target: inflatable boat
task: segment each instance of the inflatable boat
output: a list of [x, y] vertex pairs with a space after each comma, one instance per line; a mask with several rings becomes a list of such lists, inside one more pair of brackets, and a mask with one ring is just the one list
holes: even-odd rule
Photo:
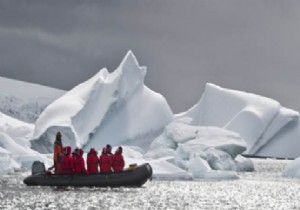
[[91, 186], [100, 187], [118, 187], [122, 186], [135, 187], [139, 187], [143, 185], [146, 181], [152, 177], [152, 169], [150, 164], [146, 163], [136, 167], [132, 169], [128, 169], [118, 173], [114, 173], [104, 174], [100, 173], [87, 175], [81, 175], [77, 174], [67, 175], [52, 174], [46, 173], [44, 164], [38, 161], [34, 161], [32, 168], [32, 174], [24, 179], [24, 183], [29, 186], [63, 186], [86, 187], [93, 187]]

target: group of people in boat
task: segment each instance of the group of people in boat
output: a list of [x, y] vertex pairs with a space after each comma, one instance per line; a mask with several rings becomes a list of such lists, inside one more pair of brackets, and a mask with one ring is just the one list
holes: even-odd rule
[[54, 162], [54, 174], [84, 174], [89, 175], [87, 174], [106, 173], [110, 173], [115, 172], [115, 173], [123, 171], [125, 163], [124, 159], [122, 155], [122, 147], [118, 147], [114, 154], [112, 154], [112, 149], [111, 145], [107, 144], [102, 150], [102, 154], [98, 157], [97, 150], [92, 147], [87, 155], [86, 162], [86, 168], [85, 165], [85, 161], [83, 157], [84, 152], [82, 149], [76, 148], [73, 152], [70, 146], [63, 147], [62, 142], [62, 136], [61, 132], [57, 132], [56, 137], [54, 144], [54, 154], [53, 158]]

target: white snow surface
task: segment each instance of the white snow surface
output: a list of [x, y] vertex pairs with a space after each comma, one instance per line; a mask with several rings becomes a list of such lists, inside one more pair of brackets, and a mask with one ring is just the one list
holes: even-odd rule
[[[189, 121], [189, 124], [200, 126], [215, 126], [227, 129], [238, 133], [247, 143], [247, 150], [243, 153], [253, 155], [267, 155], [271, 153], [276, 157], [288, 157], [297, 155], [295, 152], [288, 149], [283, 149], [280, 144], [275, 143], [281, 141], [283, 138], [286, 144], [293, 143], [293, 146], [300, 146], [300, 141], [293, 138], [286, 138], [280, 134], [291, 125], [291, 124], [299, 122], [299, 113], [293, 110], [283, 107], [275, 100], [246, 92], [226, 89], [210, 83], [207, 83], [203, 95], [197, 104], [187, 111], [176, 115], [176, 120], [182, 120]], [[298, 127], [291, 132], [299, 133]]]
[[7, 135], [19, 144], [23, 146], [25, 146], [30, 147], [30, 143], [29, 141], [32, 137], [34, 129], [34, 124], [28, 123], [22, 121], [9, 116], [0, 112], [0, 133], [4, 133]]
[[33, 161], [38, 160], [45, 162], [46, 165], [49, 166], [52, 164], [50, 160], [43, 155], [35, 151], [30, 148], [31, 144], [30, 145], [30, 140], [32, 137], [34, 129], [34, 124], [27, 123], [16, 119], [6, 115], [0, 112], [0, 169], [0, 174], [11, 173], [16, 169], [23, 167], [30, 168]]
[[252, 171], [254, 166], [245, 161], [234, 160], [237, 156], [246, 150], [246, 143], [237, 133], [221, 128], [210, 126], [195, 126], [188, 124], [183, 120], [175, 120], [166, 127], [163, 133], [152, 142], [149, 149], [144, 156], [147, 160], [168, 160], [168, 162], [179, 168], [184, 172], [186, 172], [186, 177], [190, 176], [194, 178], [209, 179], [236, 179], [238, 177], [235, 171]]
[[282, 173], [282, 176], [285, 177], [292, 178], [296, 178], [300, 179], [300, 157], [298, 157], [298, 158], [287, 164], [287, 165]]
[[123, 144], [136, 145], [146, 148], [151, 142], [173, 118], [173, 114], [164, 97], [148, 88], [144, 84], [144, 78], [146, 74], [146, 67], [140, 66], [132, 52], [129, 51], [119, 66], [114, 72], [110, 73], [104, 67], [100, 72], [90, 79], [78, 85], [48, 106], [38, 119], [36, 123], [32, 146], [36, 150], [46, 153], [52, 151], [54, 141], [53, 136], [59, 130], [63, 130], [63, 143], [70, 146], [88, 148], [93, 147], [100, 148], [108, 143], [115, 145]]
[[0, 133], [0, 164], [1, 168], [0, 173], [6, 173], [11, 172], [21, 167], [26, 168], [30, 168], [33, 162], [33, 161], [38, 160], [44, 162], [47, 167], [51, 166], [52, 164], [52, 160], [48, 158], [44, 155], [39, 153], [39, 152], [32, 150], [30, 147], [23, 145], [18, 144], [16, 141], [6, 134], [1, 132]]
[[0, 112], [1, 112], [10, 116], [29, 123], [34, 123], [40, 114], [46, 107], [46, 106], [65, 93], [65, 91], [45, 86], [11, 79], [0, 77]]

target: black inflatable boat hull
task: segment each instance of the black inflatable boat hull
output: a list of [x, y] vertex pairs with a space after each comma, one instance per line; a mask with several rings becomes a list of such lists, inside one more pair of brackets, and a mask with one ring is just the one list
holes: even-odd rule
[[69, 186], [82, 187], [86, 186], [105, 187], [109, 187], [132, 186], [136, 186], [138, 187], [143, 185], [146, 181], [152, 177], [152, 167], [147, 163], [140, 166], [133, 170], [126, 170], [120, 173], [102, 174], [101, 173], [88, 175], [70, 175], [44, 174], [46, 173], [32, 175], [24, 179], [24, 184], [31, 186]]

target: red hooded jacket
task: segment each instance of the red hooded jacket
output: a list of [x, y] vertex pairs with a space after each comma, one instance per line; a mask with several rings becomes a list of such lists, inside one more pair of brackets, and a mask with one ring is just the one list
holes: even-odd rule
[[87, 167], [88, 171], [90, 174], [97, 173], [99, 172], [98, 168], [99, 162], [99, 160], [97, 156], [97, 151], [93, 148], [92, 147], [87, 157]]
[[111, 172], [112, 162], [112, 156], [107, 154], [106, 149], [107, 148], [103, 148], [103, 151], [99, 159], [100, 171], [102, 173], [107, 173]]
[[125, 162], [120, 150], [118, 149], [114, 155], [113, 156], [113, 160], [112, 165], [114, 172], [119, 172], [123, 171], [124, 165], [125, 167]]
[[74, 166], [73, 164], [74, 169], [74, 173], [77, 174], [88, 174], [87, 170], [85, 169], [85, 165], [84, 160], [82, 156], [83, 155], [83, 151], [84, 150], [80, 149], [78, 151], [79, 155], [78, 153], [75, 157], [74, 155], [73, 161], [74, 159]]
[[64, 156], [62, 158], [61, 166], [62, 170], [62, 174], [72, 174], [73, 172], [73, 159], [70, 154], [71, 154], [71, 147], [68, 146], [64, 148]]

